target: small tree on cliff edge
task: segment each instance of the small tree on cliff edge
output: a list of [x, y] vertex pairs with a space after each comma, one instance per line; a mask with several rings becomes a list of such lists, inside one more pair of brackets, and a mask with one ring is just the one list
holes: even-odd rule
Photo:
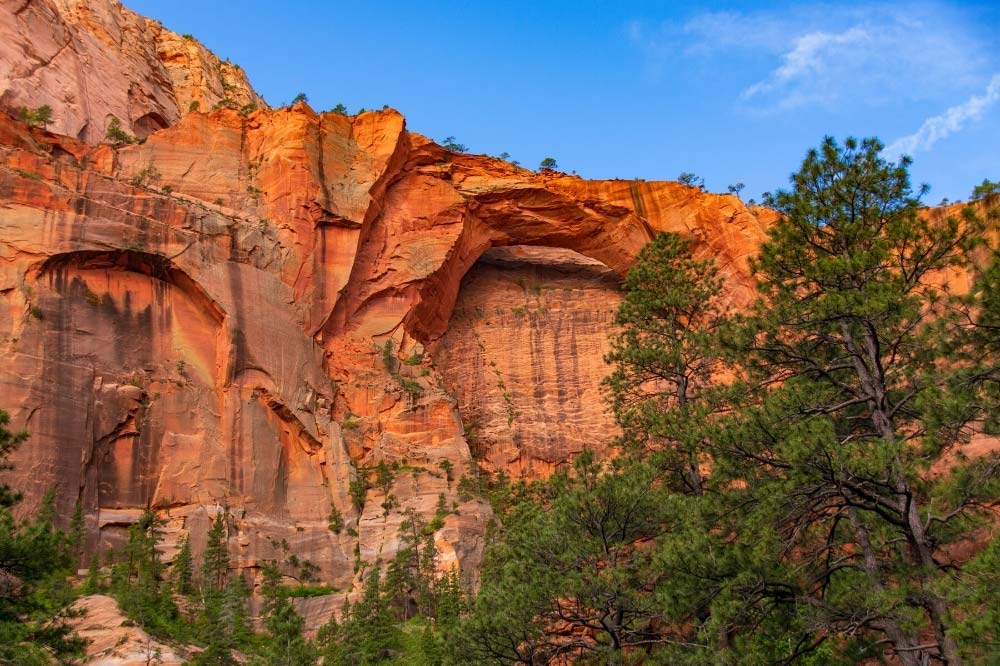
[[700, 635], [714, 638], [707, 649], [739, 655], [749, 663], [793, 661], [807, 654], [852, 663], [889, 653], [906, 666], [996, 659], [997, 646], [959, 641], [955, 618], [984, 610], [970, 606], [957, 613], [949, 591], [958, 580], [963, 588], [978, 590], [995, 578], [969, 575], [941, 549], [969, 539], [1000, 498], [997, 456], [968, 460], [953, 454], [987, 404], [960, 359], [970, 349], [965, 330], [979, 305], [950, 295], [940, 279], [950, 269], [972, 271], [971, 252], [985, 225], [968, 211], [963, 220], [932, 221], [919, 213], [909, 182], [906, 160], [894, 165], [879, 158], [880, 142], [847, 140], [842, 147], [829, 138], [808, 154], [790, 189], [768, 197], [767, 204], [781, 213], [753, 266], [761, 295], [749, 315], [736, 325], [730, 337], [734, 376], [747, 378], [733, 385], [728, 415], [702, 424], [699, 438], [713, 466], [701, 512], [692, 512], [683, 538], [665, 539], [660, 554], [670, 582], [662, 592], [668, 609], [681, 610], [685, 594], [707, 594], [713, 600]]
[[546, 157], [541, 160], [539, 167], [539, 170], [553, 170], [558, 169], [558, 164], [555, 158], [551, 157]]

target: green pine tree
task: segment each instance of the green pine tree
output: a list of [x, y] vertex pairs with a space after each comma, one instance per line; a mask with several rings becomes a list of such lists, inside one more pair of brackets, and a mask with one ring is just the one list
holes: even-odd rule
[[261, 589], [263, 600], [263, 612], [266, 619], [267, 636], [264, 641], [264, 647], [257, 662], [263, 666], [313, 666], [317, 657], [317, 652], [314, 644], [303, 636], [304, 620], [297, 612], [287, 594], [287, 590], [281, 583], [282, 576], [275, 563], [268, 563], [263, 568], [264, 578]]
[[956, 565], [940, 558], [941, 548], [969, 537], [988, 518], [983, 508], [999, 498], [996, 457], [969, 461], [951, 455], [983, 413], [982, 386], [966, 380], [966, 370], [951, 351], [966, 347], [964, 325], [972, 315], [968, 300], [951, 296], [941, 280], [948, 270], [971, 270], [972, 249], [982, 236], [983, 222], [970, 213], [960, 220], [932, 220], [922, 215], [909, 183], [907, 159], [895, 165], [879, 158], [880, 142], [847, 140], [843, 146], [828, 138], [792, 178], [793, 188], [768, 197], [767, 203], [781, 213], [753, 266], [761, 296], [749, 316], [738, 319], [729, 335], [733, 377], [726, 415], [692, 424], [713, 467], [705, 499], [690, 504], [683, 527], [660, 541], [659, 557], [669, 580], [660, 593], [670, 620], [691, 620], [691, 599], [710, 598], [710, 613], [699, 617], [698, 641], [708, 653], [757, 662], [822, 658], [832, 664], [892, 656], [906, 666], [937, 660], [953, 666], [974, 653], [958, 643], [953, 608], [943, 588], [954, 578]]
[[147, 509], [129, 529], [129, 539], [122, 551], [116, 554], [117, 561], [112, 565], [111, 590], [124, 614], [152, 634], [170, 639], [187, 640], [191, 636], [173, 599], [166, 573], [166, 566], [160, 554], [160, 546], [163, 536], [162, 529], [166, 523], [153, 509]]
[[[67, 614], [66, 608], [76, 596], [68, 580], [74, 569], [72, 545], [66, 535], [55, 527], [54, 495], [49, 492], [35, 516], [21, 521], [14, 517], [12, 509], [21, 496], [7, 485], [0, 482], [0, 663], [34, 665], [51, 664], [53, 659], [67, 661], [82, 654], [84, 642], [73, 635], [65, 622]], [[13, 433], [9, 428], [9, 415], [0, 409], [0, 469], [13, 469], [7, 460], [18, 445], [27, 439], [27, 433]]]
[[624, 443], [655, 453], [656, 464], [663, 470], [665, 479], [673, 489], [700, 495], [703, 490], [702, 463], [697, 454], [700, 445], [697, 430], [686, 426], [706, 417], [711, 405], [705, 395], [713, 370], [718, 367], [718, 353], [712, 337], [725, 321], [721, 299], [722, 284], [713, 261], [693, 259], [691, 242], [673, 233], [660, 233], [641, 251], [636, 264], [629, 272], [624, 283], [625, 296], [614, 321], [621, 329], [611, 340], [612, 351], [604, 359], [616, 368], [604, 382], [610, 393], [613, 412], [624, 433]]
[[226, 522], [227, 512], [223, 511], [217, 514], [208, 532], [205, 550], [203, 554], [201, 576], [203, 585], [208, 592], [221, 593], [225, 586], [229, 566], [228, 533]]
[[186, 596], [190, 595], [194, 592], [193, 579], [193, 563], [189, 539], [187, 536], [181, 536], [178, 541], [178, 551], [172, 563], [172, 571], [174, 590], [179, 594]]
[[383, 593], [379, 568], [377, 564], [366, 579], [362, 598], [353, 606], [345, 604], [341, 620], [338, 624], [333, 618], [322, 633], [324, 662], [332, 666], [367, 666], [394, 662], [399, 655], [402, 638], [389, 607], [388, 601]]
[[652, 593], [663, 581], [663, 573], [652, 558], [653, 548], [643, 547], [661, 534], [672, 509], [656, 482], [653, 468], [637, 463], [618, 462], [605, 466], [596, 461], [591, 451], [580, 453], [571, 472], [560, 472], [538, 488], [536, 499], [524, 501], [506, 514], [503, 538], [486, 552], [479, 595], [471, 604], [471, 616], [463, 622], [458, 640], [462, 663], [546, 663], [558, 657], [618, 663], [624, 652], [642, 646], [644, 650], [665, 639], [658, 621], [659, 602]]

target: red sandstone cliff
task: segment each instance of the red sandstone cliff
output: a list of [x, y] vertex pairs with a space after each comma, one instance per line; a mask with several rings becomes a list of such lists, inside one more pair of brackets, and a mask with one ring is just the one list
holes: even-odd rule
[[[144, 506], [162, 506], [170, 519], [167, 556], [178, 535], [189, 532], [198, 551], [211, 518], [226, 506], [234, 518], [228, 544], [235, 565], [253, 571], [266, 559], [310, 561], [340, 594], [307, 601], [311, 622], [320, 621], [358, 581], [358, 570], [398, 550], [397, 528], [408, 509], [432, 517], [441, 494], [454, 509], [436, 535], [441, 568], [459, 566], [474, 579], [490, 510], [481, 500], [458, 491], [459, 479], [474, 472], [476, 455], [485, 467], [534, 476], [547, 473], [586, 446], [604, 451], [615, 432], [598, 388], [619, 279], [652, 233], [669, 229], [695, 238], [697, 252], [720, 263], [734, 307], [751, 297], [746, 263], [773, 214], [675, 183], [587, 181], [553, 172], [537, 174], [485, 156], [453, 154], [406, 128], [402, 115], [390, 110], [350, 117], [315, 113], [306, 105], [268, 110], [239, 71], [186, 40], [110, 1], [29, 0], [0, 4], [0, 103], [10, 108], [51, 104], [55, 121], [47, 132], [0, 116], [0, 406], [32, 434], [15, 458], [14, 484], [26, 490], [28, 509], [51, 487], [65, 516], [79, 499], [85, 512], [90, 553], [118, 545]], [[359, 508], [348, 487], [382, 460], [396, 469], [389, 488], [372, 487]], [[124, 120], [144, 142], [119, 148], [99, 144], [111, 114]], [[208, 109], [227, 97], [258, 110]], [[345, 530], [331, 532], [328, 519], [334, 507], [344, 518]], [[388, 364], [381, 350], [392, 340]]]
[[[451, 154], [408, 130], [393, 110], [356, 116], [318, 115], [302, 104], [278, 111], [192, 113], [136, 146], [92, 146], [3, 119], [0, 123], [0, 252], [1, 385], [6, 407], [33, 435], [16, 458], [18, 483], [34, 501], [55, 485], [64, 512], [80, 497], [87, 516], [92, 550], [120, 542], [125, 527], [147, 504], [168, 507], [176, 532], [192, 532], [196, 548], [211, 515], [227, 504], [238, 520], [230, 542], [236, 562], [250, 568], [289, 549], [320, 567], [322, 577], [345, 590], [355, 581], [353, 562], [392, 557], [396, 527], [409, 507], [430, 516], [442, 492], [458, 508], [437, 534], [442, 567], [458, 563], [474, 572], [490, 510], [478, 500], [457, 494], [457, 481], [473, 467], [462, 418], [479, 419], [477, 437], [488, 464], [515, 472], [542, 473], [584, 446], [605, 446], [612, 429], [597, 388], [616, 277], [655, 230], [670, 229], [697, 237], [699, 251], [723, 264], [734, 303], [748, 297], [745, 259], [762, 236], [761, 221], [734, 197], [711, 195], [673, 183], [590, 182], [553, 173], [535, 174], [487, 157]], [[533, 281], [510, 289], [510, 304], [448, 329], [463, 278], [489, 248], [523, 245], [573, 249], [596, 262], [569, 261], [544, 253], [532, 260], [505, 260]], [[389, 500], [374, 487], [359, 513], [348, 494], [348, 482], [382, 459], [398, 467]], [[475, 310], [477, 299], [505, 299], [504, 292], [471, 286], [461, 311]], [[335, 505], [358, 535], [330, 532], [326, 520]], [[468, 278], [497, 281], [497, 254]], [[378, 348], [391, 338], [397, 351], [390, 373]], [[455, 467], [450, 483], [438, 465], [446, 459]], [[516, 345], [532, 341], [535, 351], [526, 359]], [[510, 388], [508, 399], [493, 390], [501, 380]], [[518, 414], [505, 430], [508, 402]]]
[[126, 130], [140, 138], [174, 123], [196, 103], [205, 112], [221, 102], [240, 107], [247, 104], [266, 105], [251, 87], [239, 66], [221, 60], [195, 40], [174, 34], [154, 21], [139, 16], [114, 0], [0, 0], [0, 107], [10, 109], [50, 105], [54, 111], [51, 130], [93, 143], [103, 139], [111, 116], [118, 117]]
[[[233, 517], [228, 546], [235, 565], [253, 572], [266, 559], [309, 561], [339, 593], [301, 602], [314, 628], [359, 582], [358, 570], [397, 552], [397, 528], [410, 508], [430, 519], [442, 494], [453, 511], [436, 534], [440, 567], [459, 566], [474, 580], [490, 509], [457, 486], [477, 465], [532, 477], [548, 473], [587, 446], [605, 452], [616, 431], [599, 392], [619, 278], [655, 231], [672, 230], [694, 238], [697, 253], [718, 261], [734, 308], [752, 296], [747, 264], [774, 213], [672, 182], [587, 181], [553, 172], [537, 174], [485, 156], [453, 154], [406, 128], [403, 117], [391, 110], [350, 117], [316, 113], [306, 105], [268, 110], [235, 67], [110, 1], [30, 0], [0, 5], [0, 103], [10, 109], [49, 103], [56, 113], [50, 132], [0, 118], [0, 403], [32, 436], [14, 458], [13, 483], [26, 491], [28, 510], [52, 487], [66, 517], [79, 499], [85, 512], [90, 553], [118, 545], [144, 506], [162, 506], [170, 519], [166, 556], [185, 532], [199, 551], [210, 519], [226, 506]], [[360, 508], [348, 490], [382, 460], [396, 470], [389, 488], [372, 487]], [[111, 114], [125, 120], [144, 142], [119, 148], [99, 144]], [[208, 109], [229, 97], [237, 107], [256, 101], [258, 110]], [[331, 532], [329, 518], [334, 507], [344, 518], [345, 529]]]

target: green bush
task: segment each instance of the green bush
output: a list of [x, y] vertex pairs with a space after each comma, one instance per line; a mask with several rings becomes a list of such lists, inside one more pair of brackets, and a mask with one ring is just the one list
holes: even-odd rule
[[153, 165], [148, 165], [136, 173], [129, 181], [130, 184], [135, 187], [144, 187], [148, 185], [159, 178], [160, 174], [157, 168]]
[[453, 152], [463, 153], [468, 152], [468, 148], [463, 144], [459, 143], [454, 136], [447, 136], [442, 142], [442, 147]]
[[136, 138], [130, 135], [123, 129], [121, 121], [117, 117], [112, 116], [110, 121], [106, 130], [106, 140], [114, 146], [118, 146], [136, 143]]
[[18, 113], [18, 119], [33, 127], [41, 126], [45, 128], [52, 119], [53, 109], [48, 105], [42, 105], [36, 108], [32, 109], [23, 106]]
[[340, 534], [344, 526], [342, 514], [336, 506], [332, 506], [328, 518], [328, 529], [336, 534]]

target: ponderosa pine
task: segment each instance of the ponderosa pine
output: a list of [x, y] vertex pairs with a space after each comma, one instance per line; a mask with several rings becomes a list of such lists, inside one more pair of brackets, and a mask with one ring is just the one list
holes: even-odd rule
[[[972, 251], [983, 236], [983, 222], [969, 212], [961, 219], [933, 220], [922, 214], [909, 182], [907, 158], [895, 165], [882, 159], [878, 140], [847, 140], [842, 147], [829, 138], [807, 155], [789, 190], [768, 197], [767, 204], [781, 213], [753, 265], [760, 296], [751, 313], [737, 321], [730, 338], [735, 375], [749, 378], [732, 386], [730, 412], [702, 428], [713, 463], [709, 519], [702, 528], [704, 538], [729, 551], [726, 568], [700, 567], [707, 586], [714, 587], [711, 616], [705, 627], [711, 649], [761, 662], [791, 660], [822, 650], [847, 662], [892, 653], [902, 664], [963, 663], [963, 650], [953, 634], [954, 613], [941, 589], [961, 566], [944, 549], [969, 539], [998, 494], [996, 458], [966, 460], [956, 452], [983, 414], [979, 384], [962, 380], [961, 356], [947, 352], [962, 348], [963, 326], [975, 304], [950, 294], [949, 271], [974, 272]], [[684, 556], [698, 556], [676, 544], [663, 563], [683, 576]]]

